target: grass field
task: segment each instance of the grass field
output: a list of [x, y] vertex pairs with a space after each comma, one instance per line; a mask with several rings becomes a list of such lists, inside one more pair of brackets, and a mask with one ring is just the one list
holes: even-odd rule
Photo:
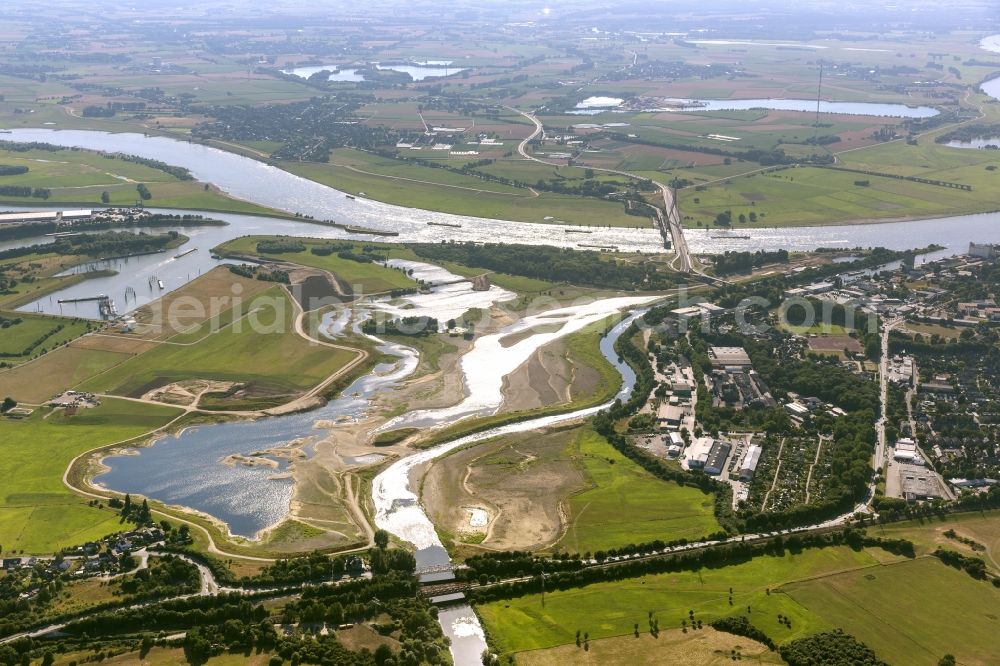
[[[954, 170], [919, 172], [920, 177], [933, 178], [974, 185], [971, 192], [883, 177], [808, 167], [803, 167], [738, 178], [708, 186], [702, 192], [690, 187], [679, 192], [679, 204], [686, 226], [713, 226], [716, 214], [732, 210], [733, 227], [815, 225], [912, 217], [946, 216], [994, 210], [998, 207], [992, 194], [1000, 177], [980, 166]], [[759, 216], [756, 223], [739, 223], [736, 219], [741, 214], [748, 216], [752, 212]], [[868, 186], [857, 186], [854, 181], [868, 181]], [[878, 165], [872, 165], [875, 170], [889, 171]]]
[[640, 636], [628, 635], [588, 641], [587, 648], [573, 644], [518, 653], [516, 660], [517, 666], [561, 666], [568, 664], [603, 666], [610, 664], [644, 665], [679, 664], [686, 666], [721, 666], [734, 663], [734, 654], [739, 655], [737, 660], [758, 664], [785, 664], [780, 656], [763, 645], [744, 638], [705, 627], [697, 631], [691, 630], [686, 633], [679, 629], [662, 630], [655, 638], [640, 624]]
[[576, 441], [579, 461], [592, 488], [576, 494], [569, 498], [569, 529], [557, 546], [567, 551], [583, 553], [660, 539], [666, 541], [683, 538], [694, 539], [705, 536], [720, 529], [713, 513], [714, 498], [697, 490], [656, 479], [609, 445], [604, 438], [588, 429], [582, 429]]
[[62, 476], [73, 457], [87, 450], [134, 437], [163, 425], [180, 413], [178, 409], [107, 399], [98, 407], [80, 411], [76, 416], [66, 417], [60, 411], [45, 417], [48, 411], [43, 409], [22, 420], [0, 419], [0, 474], [5, 479], [0, 497], [0, 542], [6, 554], [21, 549], [27, 553], [50, 554], [60, 548], [91, 540], [120, 529], [118, 517], [111, 511], [90, 507], [62, 484]]
[[250, 309], [261, 308], [251, 316], [259, 325], [249, 322], [244, 326], [223, 328], [197, 342], [181, 344], [164, 343], [84, 383], [81, 388], [91, 391], [138, 397], [151, 388], [187, 379], [209, 379], [247, 383], [248, 392], [263, 398], [280, 396], [305, 390], [319, 383], [354, 357], [352, 352], [311, 344], [293, 331], [293, 305], [287, 294], [277, 286], [258, 296], [259, 303], [248, 303]]
[[1000, 647], [996, 639], [1000, 617], [1000, 591], [987, 582], [975, 580], [963, 572], [946, 566], [934, 558], [926, 557], [862, 571], [853, 571], [783, 586], [779, 591], [830, 625], [842, 628], [873, 648], [883, 660], [903, 666], [934, 666], [945, 653], [952, 653], [960, 664], [979, 665], [996, 664], [1000, 658]]
[[232, 198], [197, 181], [182, 181], [167, 173], [141, 164], [105, 157], [94, 151], [82, 150], [38, 151], [16, 152], [0, 149], [0, 164], [29, 167], [28, 174], [0, 177], [0, 184], [49, 188], [52, 194], [47, 200], [0, 196], [0, 202], [24, 202], [32, 205], [49, 206], [59, 204], [102, 205], [102, 193], [107, 191], [110, 205], [133, 205], [138, 198], [136, 184], [145, 183], [153, 195], [148, 205], [188, 209], [219, 210], [252, 214], [275, 214], [274, 210]]
[[[439, 531], [462, 553], [476, 551], [467, 544], [480, 543], [486, 548], [589, 553], [646, 541], [700, 538], [719, 529], [714, 517], [712, 496], [654, 478], [618, 452], [587, 426], [579, 426], [503, 437], [460, 449], [442, 458], [429, 469], [422, 482], [422, 498]], [[467, 507], [481, 507], [491, 516], [487, 529], [470, 527]]]
[[0, 317], [10, 320], [21, 320], [16, 324], [11, 321], [11, 325], [0, 329], [0, 358], [9, 362], [16, 362], [63, 344], [83, 334], [92, 328], [93, 324], [85, 320], [45, 316], [16, 312], [0, 313]]
[[373, 263], [363, 263], [341, 258], [334, 254], [323, 256], [316, 255], [311, 252], [311, 247], [329, 245], [335, 241], [319, 239], [296, 239], [306, 244], [306, 249], [300, 252], [268, 253], [257, 252], [257, 244], [263, 240], [272, 240], [277, 237], [261, 236], [249, 236], [228, 241], [214, 250], [223, 254], [254, 255], [326, 270], [334, 274], [344, 283], [351, 286], [355, 293], [368, 295], [394, 289], [415, 287], [416, 283], [401, 271]]
[[[582, 588], [546, 592], [544, 608], [539, 594], [480, 605], [477, 609], [497, 649], [506, 654], [575, 643], [576, 630], [589, 632], [591, 639], [630, 635], [638, 622], [641, 630], [648, 630], [648, 612], [659, 620], [661, 630], [678, 628], [691, 609], [704, 622], [746, 611], [751, 606], [750, 620], [775, 640], [781, 642], [831, 628], [830, 624], [783, 594], [767, 594], [766, 590], [782, 583], [838, 571], [878, 567], [877, 560], [869, 553], [840, 547], [805, 551], [801, 555], [763, 556], [743, 564], [716, 569], [644, 576], [620, 581], [593, 584]], [[791, 629], [777, 623], [778, 613], [791, 617]], [[730, 587], [733, 591], [733, 606], [728, 601]]]
[[40, 403], [74, 386], [131, 358], [131, 354], [102, 350], [89, 349], [71, 345], [51, 352], [36, 360], [8, 370], [0, 370], [0, 395], [9, 395], [20, 401], [35, 404]]
[[538, 223], [558, 222], [588, 226], [649, 227], [649, 222], [643, 218], [626, 215], [621, 204], [600, 199], [548, 192], [538, 192], [536, 197], [530, 190], [512, 188], [476, 178], [456, 175], [441, 169], [409, 165], [401, 168], [395, 160], [386, 165], [377, 162], [341, 159], [342, 163], [370, 173], [362, 173], [338, 165], [336, 155], [329, 164], [282, 162], [282, 169], [352, 194], [364, 192], [366, 197], [403, 206], [476, 217]]
[[[940, 547], [962, 552], [968, 555], [982, 558], [995, 573], [1000, 575], [1000, 511], [995, 511], [961, 513], [948, 515], [943, 519], [931, 519], [923, 521], [909, 521], [873, 528], [878, 534], [893, 538], [904, 538], [914, 542], [918, 554], [927, 554]], [[975, 551], [970, 547], [954, 539], [948, 538], [944, 533], [953, 529], [958, 536], [968, 538], [986, 547], [984, 551]]]

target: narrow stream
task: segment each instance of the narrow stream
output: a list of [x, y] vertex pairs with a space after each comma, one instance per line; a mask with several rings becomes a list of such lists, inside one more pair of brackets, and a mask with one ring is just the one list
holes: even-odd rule
[[[374, 478], [372, 486], [373, 498], [376, 510], [375, 524], [415, 546], [418, 569], [447, 570], [451, 564], [450, 558], [411, 486], [413, 469], [460, 447], [504, 435], [537, 429], [590, 416], [609, 406], [610, 402], [602, 405], [563, 414], [542, 417], [502, 426], [447, 442], [397, 461]], [[445, 633], [451, 640], [451, 652], [456, 666], [473, 666], [481, 663], [480, 656], [487, 647], [479, 618], [468, 603], [444, 608], [439, 615], [439, 621]], [[623, 383], [615, 399], [626, 399], [633, 389], [636, 378], [631, 368], [619, 360], [613, 345], [629, 325], [647, 310], [641, 310], [632, 313], [612, 328], [600, 343], [601, 354], [621, 372]]]

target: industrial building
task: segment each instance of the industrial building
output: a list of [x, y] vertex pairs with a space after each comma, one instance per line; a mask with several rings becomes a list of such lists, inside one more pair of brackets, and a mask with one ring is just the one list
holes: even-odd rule
[[713, 444], [703, 468], [707, 474], [716, 475], [721, 474], [732, 449], [732, 445], [727, 442], [719, 440]]
[[54, 211], [22, 212], [0, 213], [0, 224], [16, 224], [26, 222], [49, 222], [90, 217], [93, 211], [89, 209], [82, 209], [80, 210]]
[[688, 409], [684, 406], [676, 403], [672, 404], [668, 401], [664, 401], [657, 407], [657, 420], [662, 428], [679, 427], [682, 419]]
[[907, 438], [902, 438], [895, 442], [893, 456], [894, 460], [901, 462], [918, 465], [922, 465], [923, 462], [917, 449], [914, 440]]
[[700, 318], [709, 318], [712, 316], [723, 314], [727, 312], [726, 308], [711, 303], [703, 302], [684, 307], [678, 308], [671, 311], [671, 315], [679, 321], [686, 322]]
[[741, 347], [720, 347], [714, 346], [709, 349], [708, 355], [711, 362], [714, 367], [724, 368], [733, 367], [737, 368], [751, 366], [751, 360], [745, 350]]
[[940, 486], [934, 474], [925, 468], [906, 464], [900, 464], [899, 469], [900, 487], [904, 498], [908, 502], [925, 501], [942, 498], [943, 496]]
[[911, 356], [902, 357], [897, 355], [890, 360], [887, 367], [888, 373], [888, 381], [895, 383], [908, 384], [912, 382], [914, 362]]
[[749, 482], [753, 480], [754, 474], [762, 452], [761, 446], [754, 444], [749, 447], [740, 466], [739, 477], [741, 481]]
[[992, 259], [1000, 256], [1000, 245], [979, 243], [970, 242], [968, 254], [972, 256], [989, 259]]
[[688, 469], [704, 469], [715, 446], [716, 442], [712, 437], [701, 437], [696, 439], [688, 449], [686, 455], [687, 465]]

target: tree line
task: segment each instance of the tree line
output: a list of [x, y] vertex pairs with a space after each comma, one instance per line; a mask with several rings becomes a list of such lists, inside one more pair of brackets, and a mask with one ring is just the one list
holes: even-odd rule
[[648, 261], [627, 262], [618, 260], [603, 253], [589, 250], [496, 243], [478, 244], [470, 242], [407, 243], [418, 256], [433, 261], [449, 261], [477, 268], [553, 282], [563, 282], [571, 284], [629, 290], [646, 289], [650, 290], [667, 289], [676, 285], [677, 276]]
[[[544, 589], [548, 591], [573, 589], [601, 582], [621, 581], [651, 574], [672, 573], [684, 571], [697, 571], [704, 568], [712, 569], [746, 563], [763, 556], [783, 556], [787, 553], [798, 554], [808, 549], [844, 546], [857, 550], [864, 548], [881, 548], [891, 553], [915, 558], [915, 550], [912, 542], [904, 539], [890, 539], [869, 536], [862, 530], [846, 528], [838, 531], [774, 537], [766, 541], [751, 543], [747, 542], [727, 543], [643, 559], [632, 559], [601, 566], [584, 567], [571, 571], [558, 571], [544, 576]], [[468, 598], [475, 603], [485, 603], [505, 599], [511, 599], [542, 592], [542, 575], [534, 575], [531, 579], [471, 588], [466, 593]]]

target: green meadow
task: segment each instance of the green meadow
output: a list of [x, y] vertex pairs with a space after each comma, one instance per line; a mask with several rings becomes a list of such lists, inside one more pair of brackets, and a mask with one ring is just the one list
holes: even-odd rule
[[604, 438], [589, 429], [582, 429], [576, 441], [579, 461], [593, 487], [569, 497], [569, 529], [557, 546], [566, 551], [583, 553], [657, 540], [694, 539], [706, 536], [721, 529], [713, 513], [714, 497], [699, 490], [660, 480], [646, 472], [611, 446]]
[[[652, 613], [663, 629], [678, 628], [693, 609], [695, 618], [705, 622], [746, 611], [749, 604], [751, 621], [777, 641], [785, 641], [828, 629], [832, 626], [785, 595], [766, 592], [783, 582], [807, 578], [828, 572], [878, 566], [877, 560], [867, 552], [856, 552], [846, 547], [803, 551], [802, 555], [763, 556], [746, 563], [722, 568], [652, 575], [594, 584], [582, 588], [546, 591], [543, 607], [541, 596], [537, 594], [480, 605], [476, 608], [496, 646], [503, 654], [558, 646], [574, 642], [577, 630], [589, 633], [591, 639], [631, 634], [637, 622], [643, 630], [648, 629], [648, 613]], [[777, 622], [778, 613], [791, 618], [791, 629]], [[733, 604], [728, 603], [732, 587]], [[623, 508], [621, 517], [628, 515]]]
[[245, 383], [249, 392], [261, 397], [277, 397], [303, 391], [318, 384], [355, 357], [351, 351], [331, 348], [310, 342], [295, 333], [293, 327], [294, 307], [287, 293], [276, 287], [257, 297], [248, 305], [253, 312], [237, 326], [224, 327], [197, 341], [173, 344], [170, 340], [159, 343], [157, 347], [132, 358], [84, 383], [80, 389], [96, 392], [136, 397], [155, 387], [188, 379], [208, 379]]
[[0, 418], [0, 475], [4, 480], [0, 501], [0, 545], [5, 553], [20, 552], [49, 555], [60, 548], [91, 540], [121, 529], [118, 517], [113, 511], [94, 508], [63, 485], [62, 476], [73, 458], [90, 449], [133, 438], [162, 426], [181, 413], [178, 409], [167, 406], [156, 406], [106, 398], [99, 407], [81, 410], [75, 417], [41, 408], [25, 419]]

